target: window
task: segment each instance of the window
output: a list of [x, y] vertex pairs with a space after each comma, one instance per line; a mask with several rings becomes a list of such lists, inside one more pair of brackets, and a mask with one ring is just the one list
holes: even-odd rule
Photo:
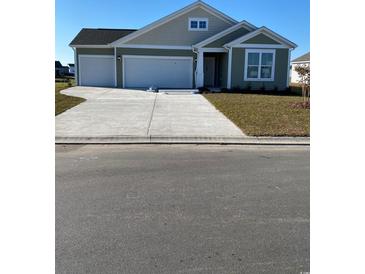
[[245, 59], [245, 63], [244, 80], [247, 81], [274, 81], [275, 56], [275, 50], [267, 49], [246, 49]]
[[198, 27], [198, 21], [191, 21], [190, 24], [190, 28], [193, 29], [197, 29]]
[[189, 18], [189, 31], [204, 31], [208, 30], [208, 19], [206, 18]]

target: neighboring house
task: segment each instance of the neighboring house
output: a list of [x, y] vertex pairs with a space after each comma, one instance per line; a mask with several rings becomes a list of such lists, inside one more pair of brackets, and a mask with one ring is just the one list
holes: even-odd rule
[[63, 66], [60, 61], [55, 61], [55, 76], [58, 77], [67, 75], [69, 72], [69, 67], [67, 66]]
[[69, 74], [74, 75], [75, 73], [75, 68], [74, 64], [70, 63], [68, 64], [69, 68], [69, 72], [68, 70]]
[[263, 85], [267, 89], [285, 89], [289, 83], [289, 71], [290, 51], [296, 47], [294, 43], [265, 27], [257, 27], [245, 21], [238, 22], [234, 19], [201, 1], [197, 1], [138, 30], [128, 29], [82, 29], [70, 44], [74, 51], [76, 77], [78, 85], [87, 86], [104, 86], [124, 88], [146, 88], [152, 86], [156, 86], [160, 88], [196, 88], [201, 86], [220, 88], [245, 87], [249, 86], [254, 89], [260, 89]]
[[300, 79], [300, 78], [298, 74], [295, 70], [295, 66], [296, 67], [300, 65], [309, 65], [310, 67], [310, 52], [307, 53], [291, 61], [291, 82], [294, 83], [299, 83]]

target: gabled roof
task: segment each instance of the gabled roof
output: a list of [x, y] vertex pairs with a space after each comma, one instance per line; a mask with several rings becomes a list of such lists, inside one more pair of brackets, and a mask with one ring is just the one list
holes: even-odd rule
[[137, 31], [134, 29], [100, 29], [102, 28], [95, 29], [87, 28], [83, 28], [72, 41], [69, 46], [92, 45], [107, 45], [112, 42], [123, 37], [128, 35], [131, 33]]
[[202, 47], [203, 47], [225, 36], [226, 35], [235, 31], [242, 27], [246, 28], [248, 31], [252, 31], [257, 29], [257, 27], [251, 24], [244, 20], [229, 28], [222, 31], [192, 46], [195, 48]]
[[307, 53], [291, 61], [292, 62], [309, 62], [310, 60], [310, 52]]
[[241, 44], [242, 43], [260, 34], [263, 34], [283, 45], [287, 46], [289, 48], [296, 48], [297, 46], [296, 44], [292, 42], [280, 35], [271, 30], [264, 26], [259, 28], [254, 31], [247, 34], [224, 45], [226, 47], [230, 47]]
[[125, 37], [119, 39], [110, 44], [112, 45], [110, 46], [114, 46], [118, 44], [126, 42], [135, 38], [149, 31], [170, 21], [198, 7], [202, 8], [208, 12], [220, 18], [233, 25], [238, 23], [237, 21], [225, 14], [207, 4], [202, 1], [199, 0], [175, 12], [156, 21], [152, 23]]

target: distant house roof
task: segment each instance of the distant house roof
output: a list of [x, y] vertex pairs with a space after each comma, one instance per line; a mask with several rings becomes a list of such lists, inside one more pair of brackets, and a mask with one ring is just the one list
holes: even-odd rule
[[95, 29], [87, 28], [83, 28], [72, 41], [69, 46], [78, 45], [106, 45], [128, 35], [133, 32], [137, 30], [133, 29], [100, 29], [102, 28]]
[[309, 62], [310, 60], [310, 52], [307, 53], [291, 61], [294, 62]]
[[60, 61], [55, 61], [55, 68], [64, 68], [64, 67], [61, 63]]

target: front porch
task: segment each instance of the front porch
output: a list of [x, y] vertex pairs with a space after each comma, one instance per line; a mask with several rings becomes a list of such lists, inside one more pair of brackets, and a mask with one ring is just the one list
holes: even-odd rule
[[206, 49], [199, 49], [197, 54], [196, 75], [196, 88], [204, 87], [213, 90], [219, 90], [227, 87], [228, 56], [228, 52], [224, 49], [213, 49], [207, 52]]

